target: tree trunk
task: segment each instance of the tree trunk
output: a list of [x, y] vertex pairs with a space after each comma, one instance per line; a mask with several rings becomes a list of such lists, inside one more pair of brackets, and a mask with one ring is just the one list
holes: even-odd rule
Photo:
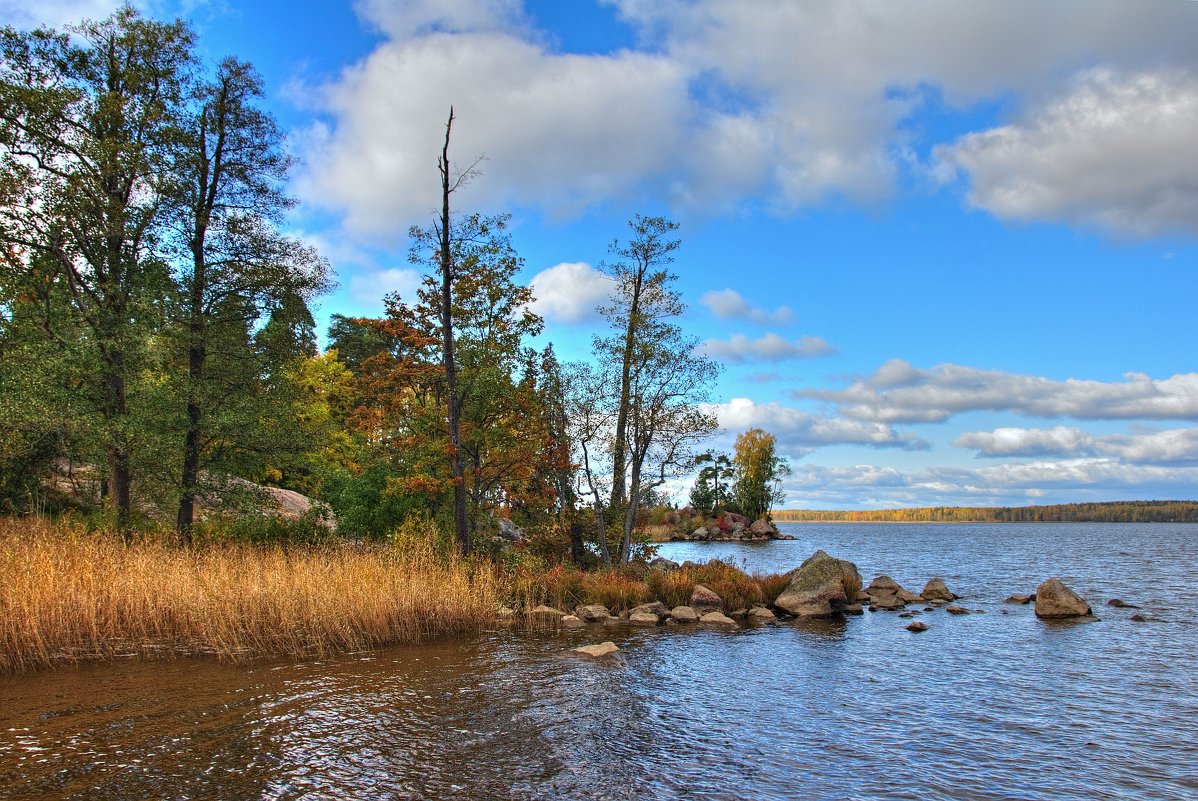
[[131, 487], [132, 475], [127, 432], [122, 429], [128, 417], [127, 394], [124, 376], [124, 351], [117, 349], [108, 349], [104, 354], [106, 372], [105, 385], [108, 395], [105, 405], [105, 417], [110, 429], [106, 449], [108, 472], [108, 501], [115, 511], [117, 527], [126, 545], [132, 542], [131, 513]]
[[625, 487], [627, 434], [627, 423], [631, 398], [631, 371], [636, 321], [639, 312], [639, 308], [643, 271], [638, 269], [630, 305], [628, 322], [623, 345], [620, 399], [614, 436], [613, 455], [613, 476], [610, 506], [617, 509], [624, 504], [626, 497]]
[[449, 438], [450, 442], [449, 457], [454, 486], [454, 518], [455, 540], [459, 553], [466, 556], [471, 550], [471, 537], [467, 517], [466, 489], [460, 447], [460, 403], [457, 390], [457, 380], [454, 352], [452, 309], [452, 265], [450, 205], [449, 201], [452, 190], [448, 150], [454, 113], [451, 106], [439, 166], [442, 182], [442, 207], [440, 225], [440, 263], [442, 275], [441, 298], [442, 338], [447, 397]]

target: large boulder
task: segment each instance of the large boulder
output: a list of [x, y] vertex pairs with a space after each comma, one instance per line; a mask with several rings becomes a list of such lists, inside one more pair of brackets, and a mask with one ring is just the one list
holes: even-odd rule
[[854, 563], [832, 557], [820, 549], [802, 563], [800, 567], [790, 573], [790, 583], [774, 602], [776, 606], [797, 617], [829, 617], [839, 612], [854, 599], [861, 586], [861, 578]]
[[501, 518], [497, 521], [498, 525], [498, 536], [503, 540], [510, 543], [516, 544], [525, 542], [526, 538], [526, 533], [519, 527], [514, 524], [511, 520], [505, 518]]
[[1059, 619], [1090, 616], [1092, 612], [1090, 606], [1079, 596], [1059, 579], [1054, 577], [1043, 582], [1037, 589], [1035, 597], [1035, 614], [1042, 618]]
[[864, 591], [868, 596], [883, 595], [896, 595], [901, 588], [899, 584], [892, 578], [886, 575], [879, 575], [873, 579]]
[[760, 519], [753, 522], [749, 527], [750, 532], [755, 535], [762, 536], [772, 536], [778, 532], [773, 525], [764, 519]]
[[941, 578], [936, 577], [929, 580], [925, 586], [921, 594], [922, 599], [928, 601], [949, 601], [957, 599], [959, 597], [951, 592], [947, 587]]
[[731, 525], [740, 524], [743, 526], [749, 526], [753, 521], [746, 516], [738, 513], [727, 512], [722, 516], [721, 520], [726, 520]]

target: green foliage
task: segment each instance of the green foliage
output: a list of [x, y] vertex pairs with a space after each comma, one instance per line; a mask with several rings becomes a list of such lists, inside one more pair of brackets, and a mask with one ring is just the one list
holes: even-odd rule
[[228, 543], [242, 543], [258, 545], [303, 546], [326, 544], [333, 540], [333, 536], [324, 524], [315, 516], [291, 519], [270, 515], [251, 515], [231, 517], [220, 517], [205, 519], [196, 525], [194, 537], [197, 544]]
[[732, 492], [737, 507], [741, 513], [754, 520], [768, 517], [772, 508], [784, 500], [785, 495], [781, 488], [781, 480], [791, 473], [785, 459], [776, 454], [774, 436], [754, 427], [738, 436], [735, 443], [735, 454], [733, 458], [735, 482]]

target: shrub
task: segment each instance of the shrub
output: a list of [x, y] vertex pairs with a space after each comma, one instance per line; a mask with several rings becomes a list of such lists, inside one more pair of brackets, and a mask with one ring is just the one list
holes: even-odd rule
[[770, 574], [766, 575], [753, 575], [760, 588], [767, 603], [773, 603], [790, 584], [790, 577], [785, 574]]
[[764, 603], [765, 597], [759, 584], [742, 570], [732, 565], [719, 560], [714, 560], [686, 569], [694, 583], [704, 585], [720, 596], [728, 610], [746, 608]]

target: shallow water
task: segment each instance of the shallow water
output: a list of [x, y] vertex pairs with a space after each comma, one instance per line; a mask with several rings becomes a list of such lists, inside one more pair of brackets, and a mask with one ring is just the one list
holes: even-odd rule
[[[700, 799], [1198, 799], [1198, 540], [1198, 525], [817, 525], [786, 526], [799, 540], [758, 545], [672, 543], [661, 551], [674, 560], [726, 558], [763, 573], [791, 569], [818, 547], [857, 563], [866, 580], [883, 571], [917, 592], [931, 575], [940, 575], [976, 614], [954, 618], [939, 610], [920, 614], [930, 631], [913, 636], [896, 613], [872, 613], [842, 621], [778, 625], [733, 631], [596, 628], [558, 634], [497, 630], [470, 638], [307, 662], [232, 666], [200, 660], [92, 665], [0, 679], [0, 798], [41, 799], [223, 798]], [[1055, 574], [1091, 601], [1100, 622], [1046, 625], [1029, 608], [1001, 602]], [[623, 649], [617, 660], [594, 661], [562, 653], [572, 646], [613, 638]], [[1133, 623], [1130, 611], [1104, 606], [1114, 596], [1139, 605], [1154, 622]]]

